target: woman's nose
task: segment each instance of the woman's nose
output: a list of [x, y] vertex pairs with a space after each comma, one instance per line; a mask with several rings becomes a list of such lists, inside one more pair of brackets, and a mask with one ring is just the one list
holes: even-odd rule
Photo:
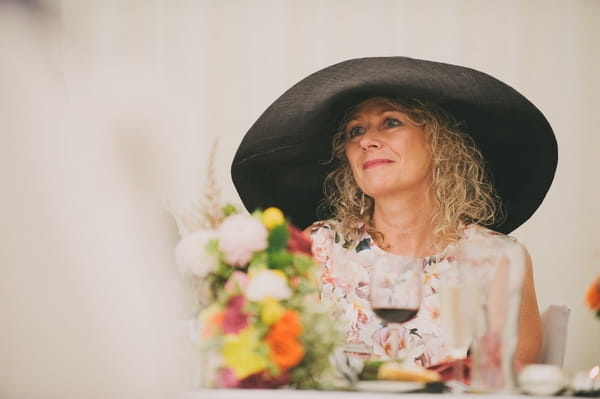
[[371, 149], [377, 149], [381, 147], [381, 142], [375, 129], [368, 129], [363, 135], [360, 139], [361, 146], [364, 150]]

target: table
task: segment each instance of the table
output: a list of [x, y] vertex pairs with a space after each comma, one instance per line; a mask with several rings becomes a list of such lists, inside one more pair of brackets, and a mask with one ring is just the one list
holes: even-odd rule
[[409, 393], [379, 393], [367, 392], [333, 391], [299, 390], [277, 389], [272, 390], [258, 389], [201, 389], [199, 390], [185, 392], [179, 399], [203, 399], [207, 398], [222, 399], [274, 399], [278, 398], [295, 399], [372, 399], [370, 398], [380, 399], [396, 397], [397, 398], [401, 395], [402, 399], [443, 399], [439, 396], [443, 396], [447, 399], [557, 399], [557, 396], [535, 396], [503, 394], [449, 394]]

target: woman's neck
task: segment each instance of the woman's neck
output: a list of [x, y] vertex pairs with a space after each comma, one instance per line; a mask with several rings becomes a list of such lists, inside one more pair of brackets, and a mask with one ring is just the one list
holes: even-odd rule
[[383, 234], [383, 243], [377, 243], [388, 252], [396, 254], [422, 257], [433, 254], [435, 249], [431, 220], [433, 212], [433, 204], [430, 198], [421, 196], [417, 198], [405, 199], [392, 198], [376, 199], [372, 220], [373, 228]]

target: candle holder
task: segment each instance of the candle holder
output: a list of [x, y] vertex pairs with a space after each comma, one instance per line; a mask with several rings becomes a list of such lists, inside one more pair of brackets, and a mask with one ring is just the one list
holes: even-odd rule
[[526, 393], [533, 395], [551, 396], [559, 393], [567, 388], [570, 382], [565, 371], [556, 365], [544, 364], [531, 364], [524, 367], [519, 374], [518, 379], [520, 389]]
[[574, 396], [593, 397], [600, 397], [600, 366], [596, 365], [590, 370], [579, 371], [575, 373], [571, 382], [571, 386]]

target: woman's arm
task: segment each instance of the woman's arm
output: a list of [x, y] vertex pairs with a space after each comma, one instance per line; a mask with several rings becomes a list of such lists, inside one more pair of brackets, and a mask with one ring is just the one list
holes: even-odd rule
[[537, 302], [534, 284], [532, 262], [528, 252], [525, 249], [526, 255], [526, 267], [523, 285], [518, 334], [518, 341], [516, 353], [517, 364], [524, 365], [538, 362], [540, 355], [542, 343], [542, 327], [540, 315]]

